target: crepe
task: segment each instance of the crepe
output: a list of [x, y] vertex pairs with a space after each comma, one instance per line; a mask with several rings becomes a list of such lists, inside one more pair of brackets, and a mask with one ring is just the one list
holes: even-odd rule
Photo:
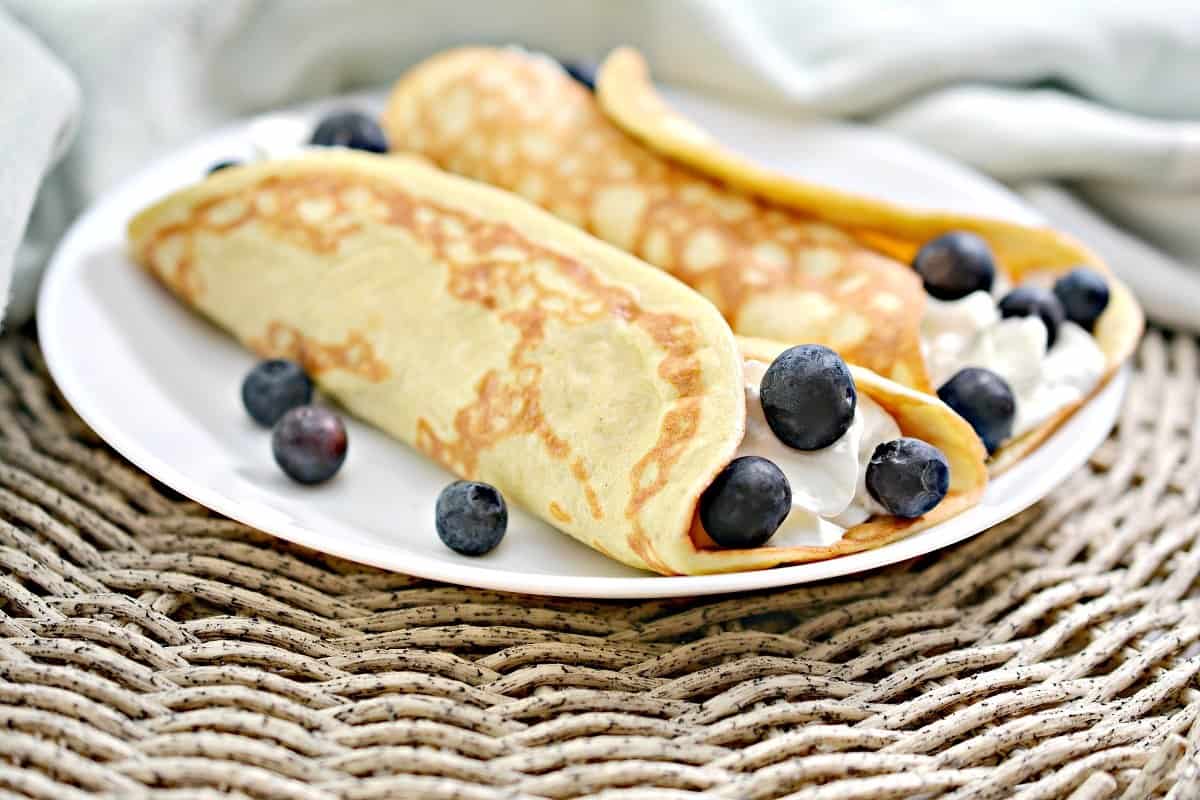
[[[128, 233], [132, 255], [186, 304], [203, 313], [261, 356], [297, 358], [322, 388], [352, 412], [464, 477], [493, 483], [508, 499], [619, 562], [667, 574], [732, 571], [819, 559], [878, 546], [957, 513], [977, 500], [986, 480], [982, 451], [970, 428], [939, 402], [856, 368], [857, 386], [894, 414], [902, 430], [942, 448], [952, 467], [951, 493], [929, 514], [911, 522], [883, 516], [849, 530], [839, 544], [823, 548], [716, 549], [695, 523], [697, 498], [735, 454], [744, 430], [743, 354], [727, 323], [712, 306], [682, 283], [506, 192], [443, 173], [414, 159], [312, 150], [298, 158], [225, 169], [156, 203], [131, 221]], [[741, 347], [768, 361], [783, 346], [747, 340]]]
[[[465, 48], [437, 55], [403, 75], [394, 88], [382, 121], [394, 148], [421, 153], [446, 169], [514, 191], [682, 279], [714, 302], [738, 334], [829, 345], [850, 361], [927, 393], [933, 389], [920, 346], [920, 324], [927, 298], [920, 280], [907, 263], [922, 243], [950, 230], [970, 230], [987, 239], [1001, 268], [1013, 282], [1034, 271], [1058, 273], [1086, 263], [1106, 273], [1112, 298], [1094, 333], [1108, 366], [1102, 384], [1132, 352], [1142, 328], [1142, 315], [1130, 293], [1094, 254], [1073, 240], [1052, 230], [953, 214], [919, 211], [805, 182], [772, 171], [726, 149], [698, 127], [669, 109], [654, 91], [641, 56], [629, 49], [615, 50], [600, 70], [595, 97], [549, 59], [515, 49]], [[1075, 405], [1001, 448], [990, 460], [994, 472], [1007, 467], [1035, 447], [1075, 410]]]

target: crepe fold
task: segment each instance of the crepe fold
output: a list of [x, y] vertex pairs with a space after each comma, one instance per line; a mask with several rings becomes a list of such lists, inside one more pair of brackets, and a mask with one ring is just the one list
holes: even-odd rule
[[[650, 83], [643, 58], [628, 47], [614, 51], [600, 68], [595, 97], [548, 58], [513, 49], [464, 48], [437, 55], [404, 74], [393, 90], [382, 121], [394, 148], [420, 153], [453, 172], [509, 189], [676, 276], [712, 300], [739, 335], [827, 344], [852, 362], [926, 393], [933, 390], [921, 349], [920, 326], [926, 300], [921, 281], [907, 264], [923, 242], [952, 230], [971, 230], [988, 240], [1002, 269], [1014, 283], [1033, 273], [1061, 273], [1085, 263], [1106, 273], [1112, 298], [1094, 333], [1108, 365], [1102, 384], [1133, 351], [1142, 328], [1142, 314], [1129, 292], [1096, 256], [1074, 240], [1053, 230], [955, 214], [916, 210], [806, 182], [772, 171], [733, 151], [666, 105]], [[1078, 407], [1067, 408], [1036, 429], [1007, 444], [990, 460], [994, 471], [1007, 467], [1039, 444]]]
[[918, 521], [872, 518], [832, 547], [716, 550], [695, 522], [698, 497], [734, 455], [744, 433], [743, 349], [769, 361], [783, 345], [737, 340], [714, 307], [682, 283], [510, 194], [442, 172], [417, 160], [332, 151], [311, 151], [295, 159], [225, 169], [137, 214], [128, 227], [131, 252], [169, 290], [262, 356], [297, 358], [325, 391], [352, 412], [462, 476], [495, 484], [507, 498], [577, 539], [626, 564], [669, 574], [733, 571], [824, 558], [877, 546], [950, 516], [975, 502], [986, 480], [981, 451], [970, 430], [942, 404], [863, 370], [853, 371], [859, 386], [894, 414], [903, 430], [939, 446], [952, 462], [952, 494]]

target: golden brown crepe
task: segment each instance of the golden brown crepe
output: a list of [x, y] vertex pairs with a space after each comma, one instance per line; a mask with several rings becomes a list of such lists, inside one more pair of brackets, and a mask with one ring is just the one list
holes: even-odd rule
[[[925, 392], [933, 390], [920, 347], [920, 323], [926, 300], [920, 280], [906, 264], [922, 243], [950, 230], [971, 230], [988, 240], [1001, 267], [1014, 282], [1030, 272], [1063, 272], [1084, 263], [1106, 272], [1113, 297], [1094, 334], [1107, 359], [1106, 380], [1132, 351], [1142, 328], [1142, 315], [1130, 293], [1093, 254], [1071, 239], [1052, 230], [951, 214], [918, 211], [800, 181], [762, 167], [726, 149], [698, 127], [669, 109], [655, 93], [640, 55], [626, 48], [614, 52], [600, 70], [596, 98], [549, 59], [514, 49], [466, 48], [443, 53], [410, 70], [395, 86], [382, 122], [394, 148], [426, 155], [443, 168], [514, 191], [678, 277], [714, 302], [738, 334], [829, 345], [850, 361]], [[1040, 427], [1007, 444], [992, 459], [993, 471], [1007, 467], [1038, 444], [1075, 410], [1068, 407]]]
[[[507, 193], [449, 175], [417, 161], [347, 152], [313, 151], [295, 159], [230, 168], [171, 195], [138, 215], [129, 226], [130, 251], [167, 288], [262, 355], [301, 360], [321, 387], [349, 410], [463, 476], [493, 483], [511, 500], [581, 541], [622, 562], [668, 574], [732, 571], [821, 559], [877, 546], [956, 514], [977, 500], [986, 481], [982, 450], [969, 427], [939, 402], [859, 369], [853, 371], [858, 387], [894, 415], [903, 431], [942, 448], [952, 467], [951, 493], [931, 513], [917, 520], [873, 518], [830, 547], [717, 550], [695, 522], [697, 498], [734, 455], [744, 430], [743, 355], [728, 325], [711, 305], [683, 284]], [[746, 340], [745, 352], [769, 361], [783, 346]]]

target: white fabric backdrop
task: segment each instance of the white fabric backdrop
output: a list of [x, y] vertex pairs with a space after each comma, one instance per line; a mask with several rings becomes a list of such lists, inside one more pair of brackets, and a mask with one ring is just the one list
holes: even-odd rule
[[357, 87], [387, 84], [406, 67], [443, 47], [468, 42], [521, 43], [565, 58], [596, 59], [617, 43], [635, 44], [647, 53], [659, 79], [808, 113], [865, 119], [959, 158], [1007, 181], [1059, 224], [1101, 250], [1138, 292], [1155, 319], [1200, 331], [1200, 3], [1195, 0], [1007, 0], [1003, 3], [867, 0], [720, 2], [716, 0], [407, 0], [0, 0], [0, 182], [0, 289], [15, 271], [8, 322], [30, 314], [38, 272], [65, 226], [92, 198], [151, 157], [229, 118]]

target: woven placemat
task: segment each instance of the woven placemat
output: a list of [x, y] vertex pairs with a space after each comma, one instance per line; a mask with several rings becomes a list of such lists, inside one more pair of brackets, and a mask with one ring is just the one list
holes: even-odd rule
[[1089, 463], [1041, 505], [963, 544], [899, 567], [820, 585], [715, 599], [603, 603], [523, 597], [455, 587], [365, 568], [299, 548], [214, 516], [163, 489], [105, 449], [57, 397], [31, 337], [8, 337], [0, 351], [0, 798], [369, 798], [863, 798], [1199, 798], [1200, 775], [1200, 350], [1194, 340], [1151, 331], [1140, 349], [1136, 378], [1117, 431]]

